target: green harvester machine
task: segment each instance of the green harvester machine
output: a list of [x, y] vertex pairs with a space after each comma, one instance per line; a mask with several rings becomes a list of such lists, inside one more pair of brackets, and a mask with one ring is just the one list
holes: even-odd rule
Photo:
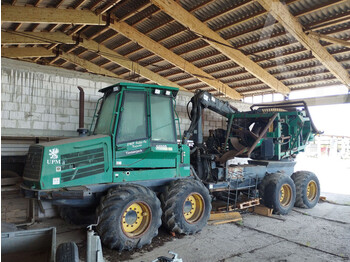
[[[315, 174], [305, 171], [294, 172], [294, 157], [298, 152], [303, 151], [308, 141], [318, 132], [312, 123], [306, 104], [302, 102], [288, 102], [265, 105], [253, 105], [250, 112], [240, 112], [228, 103], [218, 99], [207, 92], [199, 91], [195, 93], [188, 105], [188, 114], [192, 124], [181, 137], [180, 125], [175, 109], [175, 99], [178, 92], [177, 88], [162, 86], [132, 83], [121, 83], [101, 89], [103, 96], [97, 103], [95, 115], [88, 136], [32, 145], [29, 150], [24, 171], [24, 181], [21, 187], [25, 197], [42, 201], [48, 201], [58, 206], [61, 217], [73, 223], [90, 224], [97, 223], [97, 230], [104, 245], [112, 249], [129, 250], [151, 243], [162, 223], [170, 231], [181, 234], [193, 234], [201, 230], [207, 223], [212, 207], [212, 199], [222, 200], [235, 209], [242, 201], [259, 204], [259, 200], [276, 213], [287, 214], [294, 206], [312, 208], [318, 201], [321, 187]], [[211, 130], [208, 138], [204, 141], [202, 119], [204, 110], [211, 110], [227, 119], [227, 129]]]

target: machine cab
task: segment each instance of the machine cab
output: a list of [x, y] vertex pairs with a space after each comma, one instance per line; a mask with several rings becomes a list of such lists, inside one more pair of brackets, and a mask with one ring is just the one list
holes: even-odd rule
[[175, 120], [174, 113], [174, 99], [178, 93], [178, 88], [130, 83], [120, 83], [100, 90], [104, 94], [98, 115], [94, 131], [94, 134], [107, 134], [112, 137], [113, 151], [113, 166], [117, 168], [176, 168], [176, 157], [178, 150]]

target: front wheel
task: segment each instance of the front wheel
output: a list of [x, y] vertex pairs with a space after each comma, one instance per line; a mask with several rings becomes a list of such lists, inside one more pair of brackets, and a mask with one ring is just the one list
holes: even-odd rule
[[296, 190], [295, 185], [292, 179], [288, 176], [284, 174], [279, 173], [276, 173], [265, 176], [263, 180], [259, 186], [259, 194], [262, 199], [262, 203], [266, 206], [273, 209], [274, 213], [284, 215], [288, 214], [290, 212], [294, 205], [296, 197]]
[[162, 213], [159, 200], [153, 191], [143, 186], [131, 184], [119, 185], [109, 190], [106, 196], [103, 197], [97, 211], [99, 222], [97, 226], [97, 231], [101, 237], [102, 243], [111, 249], [116, 249], [120, 251], [125, 250], [131, 250], [135, 248], [141, 248], [143, 245], [150, 244], [152, 240], [158, 233], [158, 229], [161, 224], [161, 217]]
[[181, 234], [193, 234], [200, 231], [206, 225], [210, 215], [211, 207], [211, 198], [208, 189], [199, 181], [192, 179], [180, 179], [172, 182], [166, 187], [165, 192], [162, 193], [161, 198], [163, 210], [163, 223], [169, 231]]
[[320, 195], [320, 186], [319, 181], [317, 177], [314, 173], [307, 171], [298, 171], [294, 173], [293, 172], [292, 178], [296, 186], [296, 200], [295, 205], [296, 207], [307, 208], [313, 208], [318, 202]]

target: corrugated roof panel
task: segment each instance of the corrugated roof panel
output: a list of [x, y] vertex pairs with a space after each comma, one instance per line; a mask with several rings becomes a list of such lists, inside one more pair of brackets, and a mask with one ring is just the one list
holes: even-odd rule
[[[196, 9], [192, 13], [202, 21], [208, 21], [208, 25], [230, 41], [233, 46], [241, 50], [265, 69], [279, 79], [294, 88], [308, 88], [338, 81], [325, 68], [318, 60], [289, 34], [284, 29], [280, 24], [276, 23], [256, 1], [242, 0], [233, 1], [229, 0], [200, 0], [196, 1], [186, 0], [180, 0], [181, 5], [188, 10]], [[231, 85], [242, 86], [236, 90], [255, 90], [259, 88], [265, 91], [271, 90], [250, 74], [204, 41], [180, 24], [146, 0], [124, 0], [117, 3], [113, 9], [117, 18], [125, 19], [131, 25], [135, 25], [136, 29], [148, 35], [171, 50], [220, 80]], [[306, 29], [313, 29], [323, 34], [342, 39], [350, 40], [350, 1], [336, 0], [299, 0], [295, 1], [287, 0], [288, 6], [292, 14], [296, 15]], [[198, 88], [205, 84], [201, 82], [194, 84], [198, 80], [137, 44], [132, 42], [120, 34], [113, 36], [114, 32], [109, 30], [95, 37], [96, 41], [127, 56], [152, 70], [181, 83], [189, 83], [191, 88]], [[339, 44], [333, 44], [321, 39], [320, 43], [348, 70], [350, 70], [350, 49]], [[60, 2], [60, 8], [74, 7], [81, 0], [42, 0], [38, 6], [43, 7], [55, 6]], [[27, 23], [20, 26], [19, 31], [42, 31], [51, 29], [53, 25], [45, 24], [36, 25]], [[104, 27], [98, 26], [88, 26], [80, 36], [90, 37]], [[80, 53], [84, 49], [78, 48], [73, 52], [89, 60], [96, 55], [90, 52]], [[121, 68], [115, 68], [122, 73], [130, 74], [128, 78], [140, 81], [147, 81], [143, 77], [133, 77], [133, 73]], [[4, 22], [1, 26], [3, 30], [14, 30], [17, 24]], [[93, 62], [113, 68], [114, 64], [110, 63], [105, 64], [106, 59], [98, 57]], [[72, 25], [59, 25], [53, 30], [62, 30], [66, 32], [72, 29]], [[16, 5], [34, 4], [35, 0], [17, 0]], [[92, 0], [86, 0], [79, 8], [90, 7], [96, 2]], [[80, 70], [82, 69], [69, 63], [65, 63], [64, 67]], [[104, 0], [94, 8], [104, 7], [109, 4]], [[69, 50], [72, 45], [61, 45], [61, 50]], [[56, 64], [63, 62], [59, 59]], [[3, 3], [12, 3], [7, 0]]]
[[206, 59], [193, 62], [194, 65], [203, 69], [212, 66], [218, 66], [218, 64], [223, 63], [230, 60], [224, 55], [222, 54], [218, 54], [220, 55], [213, 56], [209, 58], [206, 58]]
[[135, 26], [134, 27], [139, 31], [143, 33], [147, 34], [152, 31], [166, 24], [167, 23], [174, 21], [173, 20], [170, 16], [163, 12], [159, 12], [154, 15], [149, 16], [149, 17], [140, 23]]
[[184, 30], [180, 32], [172, 35], [172, 36], [166, 39], [162, 40], [161, 41], [162, 45], [163, 45], [168, 48], [175, 48], [175, 46], [176, 46], [183, 43], [188, 43], [186, 42], [191, 41], [194, 39], [198, 38], [192, 31], [188, 30]]
[[[200, 60], [204, 58], [208, 57], [212, 55], [216, 55], [218, 53], [216, 49], [210, 46], [206, 46], [206, 47], [195, 50], [192, 51], [187, 53], [181, 54], [182, 55], [180, 56], [189, 61], [195, 61]], [[186, 50], [184, 47], [183, 52], [187, 51]]]
[[194, 50], [200, 48], [204, 46], [210, 46], [204, 40], [200, 39], [198, 39], [188, 44], [182, 45], [173, 49], [173, 52], [177, 54], [181, 54], [183, 53], [191, 51], [189, 50]]
[[129, 18], [126, 20], [128, 24], [133, 25], [136, 23], [138, 23], [144, 19], [150, 16], [159, 10], [159, 8], [153, 5], [148, 6], [148, 7], [141, 11], [135, 10], [133, 11], [134, 15], [133, 15]]
[[122, 46], [132, 43], [129, 39], [125, 37], [121, 34], [117, 34], [112, 38], [104, 43], [107, 47], [114, 50], [115, 49], [117, 50]]
[[[115, 9], [114, 13], [118, 18], [122, 18], [129, 14], [130, 13], [134, 12], [135, 9], [143, 4], [149, 2], [146, 0], [133, 0], [129, 1], [123, 1], [117, 4], [116, 7], [120, 7]], [[108, 1], [100, 1], [107, 4], [110, 2]]]

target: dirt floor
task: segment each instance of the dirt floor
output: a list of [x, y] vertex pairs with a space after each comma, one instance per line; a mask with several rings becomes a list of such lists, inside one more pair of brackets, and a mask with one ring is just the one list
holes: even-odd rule
[[[155, 260], [159, 256], [169, 256], [168, 251], [176, 252], [184, 262], [197, 261], [306, 261], [350, 261], [350, 195], [324, 194], [329, 202], [321, 202], [314, 208], [309, 210], [296, 208], [287, 216], [279, 216], [265, 217], [249, 213], [243, 214], [243, 222], [218, 225], [206, 226], [202, 232], [191, 236], [173, 236], [161, 228], [159, 234], [153, 241], [151, 245], [146, 246], [142, 249], [131, 252], [117, 252], [103, 247], [103, 252], [106, 262], [127, 261], [142, 261], [147, 262]], [[52, 226], [57, 227], [57, 245], [69, 241], [74, 241], [78, 244], [81, 262], [86, 260], [86, 229], [66, 224], [63, 220], [56, 218], [54, 219], [47, 219], [32, 226], [29, 228], [40, 228]]]

